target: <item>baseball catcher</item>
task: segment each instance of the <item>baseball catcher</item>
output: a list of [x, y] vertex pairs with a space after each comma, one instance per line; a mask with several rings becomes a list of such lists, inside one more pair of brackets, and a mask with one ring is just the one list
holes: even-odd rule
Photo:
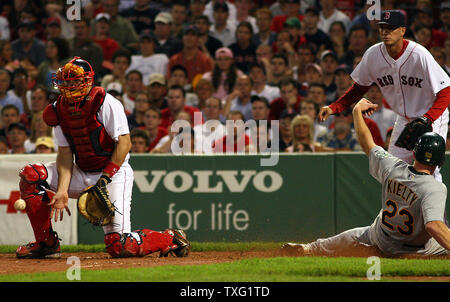
[[19, 173], [21, 198], [26, 202], [26, 211], [31, 223], [36, 241], [19, 247], [16, 252], [17, 258], [51, 258], [60, 257], [60, 246], [58, 234], [52, 229], [51, 219], [62, 220], [64, 211], [71, 215], [68, 205], [69, 198], [78, 199], [78, 208], [81, 214], [93, 224], [102, 227], [105, 234], [104, 241], [108, 253], [113, 257], [143, 256], [159, 251], [161, 256], [166, 256], [171, 253], [179, 257], [188, 256], [190, 249], [190, 244], [182, 230], [168, 229], [164, 231], [156, 231], [149, 229], [141, 229], [132, 232], [130, 219], [132, 186], [134, 181], [133, 171], [128, 162], [131, 143], [128, 124], [123, 105], [101, 87], [94, 87], [94, 71], [88, 62], [78, 57], [74, 57], [54, 74], [54, 84], [60, 90], [60, 95], [56, 101], [45, 108], [43, 115], [44, 120], [49, 126], [54, 127], [55, 141], [58, 145], [58, 149], [56, 162], [45, 164], [31, 164], [24, 167]]

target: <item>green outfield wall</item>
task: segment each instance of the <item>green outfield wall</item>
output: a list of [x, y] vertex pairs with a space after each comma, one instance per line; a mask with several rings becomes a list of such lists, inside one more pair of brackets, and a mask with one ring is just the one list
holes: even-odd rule
[[[147, 155], [133, 155], [130, 160], [135, 175], [132, 206], [132, 229], [145, 228], [160, 230], [170, 227], [184, 229], [192, 241], [285, 241], [289, 240], [308, 241], [320, 237], [331, 236], [349, 228], [371, 224], [381, 207], [380, 194], [381, 185], [368, 174], [368, 159], [363, 153], [326, 153], [322, 154], [281, 154], [275, 166], [261, 166], [261, 159], [266, 157], [257, 155], [187, 156]], [[78, 243], [103, 243], [103, 232], [100, 228], [91, 226], [82, 217], [78, 217]], [[445, 168], [442, 171], [444, 182], [448, 187], [449, 174]], [[450, 207], [447, 201], [447, 212]]]

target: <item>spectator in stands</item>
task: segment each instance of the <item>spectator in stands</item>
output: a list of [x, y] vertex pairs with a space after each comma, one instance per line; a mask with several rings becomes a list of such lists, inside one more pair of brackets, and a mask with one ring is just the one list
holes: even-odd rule
[[339, 59], [339, 64], [345, 64], [351, 66], [353, 65], [353, 61], [356, 56], [362, 56], [365, 52], [369, 46], [368, 43], [369, 32], [368, 32], [367, 28], [362, 25], [354, 25], [350, 30], [348, 37], [349, 44], [348, 49]]
[[294, 38], [290, 32], [286, 29], [282, 29], [277, 35], [276, 40], [272, 45], [273, 53], [278, 54], [280, 54], [284, 56], [288, 59], [288, 64], [290, 67], [295, 65], [296, 64], [297, 64], [298, 57], [295, 49], [294, 42]]
[[281, 113], [280, 117], [279, 128], [279, 152], [285, 152], [287, 147], [291, 146], [292, 144], [292, 138], [291, 123], [293, 119], [297, 114], [298, 113], [288, 113], [286, 109]]
[[318, 83], [312, 82], [308, 88], [308, 92], [307, 93], [306, 98], [312, 100], [320, 106], [320, 108], [326, 105], [326, 90], [324, 84], [320, 83]]
[[344, 64], [340, 64], [342, 65], [339, 65], [335, 72], [335, 77], [336, 91], [333, 96], [327, 97], [327, 100], [333, 102], [336, 100], [346, 92], [351, 86], [353, 82], [353, 81], [350, 75], [351, 73], [351, 68]]
[[319, 143], [314, 140], [314, 132], [315, 132], [313, 120], [307, 115], [298, 115], [291, 121], [291, 130], [293, 138], [292, 141], [292, 145], [286, 148], [286, 152], [290, 153], [303, 152], [316, 152], [331, 151], [332, 149], [323, 146]]
[[203, 78], [211, 81], [214, 88], [214, 92], [213, 96], [217, 97], [221, 99], [225, 98], [228, 94], [232, 92], [236, 83], [236, 79], [243, 74], [236, 66], [234, 62], [233, 55], [232, 51], [228, 48], [221, 48], [216, 51], [215, 58], [215, 63], [212, 72], [208, 72], [202, 76]]
[[21, 99], [17, 97], [12, 95], [8, 95], [8, 90], [10, 86], [11, 80], [10, 74], [7, 70], [3, 69], [0, 69], [0, 107], [4, 107], [5, 105], [10, 104], [14, 105], [19, 109], [19, 113], [22, 114], [24, 111], [23, 105]]
[[257, 96], [252, 96], [251, 101], [251, 119], [257, 121], [268, 120], [269, 115], [270, 111], [270, 106], [269, 102], [265, 97]]
[[[315, 63], [316, 59], [315, 51], [312, 45], [307, 43], [303, 44], [299, 47], [297, 59], [295, 63], [296, 64], [295, 66], [297, 69], [297, 79], [300, 83], [305, 82], [305, 67], [309, 65], [307, 64]], [[290, 65], [291, 67], [295, 67], [291, 65]]]
[[186, 68], [188, 75], [188, 83], [191, 84], [194, 78], [199, 75], [202, 75], [213, 70], [214, 61], [206, 54], [202, 52], [199, 48], [199, 31], [195, 26], [191, 26], [186, 29], [183, 35], [183, 50], [170, 58], [168, 65], [168, 77], [170, 77], [170, 70], [173, 66], [178, 64], [182, 65]]
[[63, 38], [62, 34], [61, 23], [60, 19], [56, 17], [51, 17], [47, 19], [46, 24], [45, 31], [47, 40], [51, 38], [56, 37]]
[[128, 68], [131, 63], [131, 53], [127, 50], [122, 48], [115, 52], [113, 56], [112, 61], [113, 65], [112, 72], [104, 76], [100, 85], [105, 88], [107, 87], [109, 83], [114, 82], [118, 82], [123, 86], [121, 87], [126, 87], [126, 76]]
[[253, 36], [252, 40], [255, 46], [257, 47], [261, 45], [266, 45], [271, 46], [276, 40], [276, 33], [271, 30], [272, 14], [270, 9], [264, 7], [258, 9], [255, 14], [256, 20], [257, 30]]
[[143, 91], [141, 91], [137, 93], [135, 101], [135, 107], [133, 111], [127, 118], [130, 131], [134, 129], [134, 128], [143, 127], [144, 125], [144, 121], [145, 113], [150, 107], [150, 101], [147, 92]]
[[334, 128], [326, 134], [317, 138], [318, 141], [324, 146], [335, 149], [337, 151], [360, 151], [361, 147], [358, 142], [355, 131], [351, 128], [352, 120], [351, 108], [343, 112], [336, 114], [334, 120]]
[[446, 2], [442, 2], [440, 6], [440, 11], [439, 18], [441, 25], [440, 31], [446, 33], [450, 32], [450, 1], [444, 1]]
[[131, 129], [130, 135], [132, 146], [130, 152], [133, 153], [148, 153], [149, 145], [149, 138], [146, 130], [136, 128], [132, 130]]
[[10, 153], [13, 154], [23, 154], [27, 153], [24, 144], [27, 139], [27, 130], [25, 126], [23, 124], [19, 123], [13, 123], [8, 126], [7, 138], [11, 147]]
[[444, 70], [449, 76], [450, 74], [450, 73], [446, 66], [446, 59], [447, 61], [446, 54], [444, 48], [438, 47], [434, 47], [430, 49], [430, 52], [433, 56], [436, 61]]
[[0, 67], [2, 67], [11, 72], [13, 72], [17, 67], [18, 69], [19, 65], [18, 61], [13, 60], [13, 53], [12, 49], [11, 42], [7, 40], [0, 40]]
[[149, 84], [147, 87], [148, 93], [150, 100], [150, 104], [155, 106], [159, 108], [161, 110], [167, 108], [167, 85], [165, 77], [161, 74], [156, 73], [151, 75], [149, 80]]
[[246, 21], [240, 23], [237, 27], [236, 32], [236, 42], [229, 45], [230, 50], [232, 51], [235, 63], [238, 68], [244, 73], [248, 73], [249, 69], [249, 65], [256, 63], [256, 47], [252, 41], [253, 31], [252, 27], [250, 23]]
[[346, 33], [346, 29], [344, 23], [340, 21], [334, 21], [330, 26], [329, 36], [330, 36], [332, 43], [332, 49], [337, 55], [339, 57], [343, 56], [346, 51], [347, 51], [348, 47], [348, 41]]
[[210, 34], [210, 26], [211, 24], [207, 16], [201, 15], [196, 17], [193, 23], [196, 28], [198, 29], [199, 33], [199, 41], [200, 47], [203, 52], [211, 57], [214, 57], [215, 53], [218, 49], [223, 47], [223, 43], [218, 39], [214, 37]]
[[335, 72], [338, 66], [338, 59], [337, 54], [330, 50], [326, 50], [321, 54], [320, 61], [320, 65], [322, 69], [323, 73], [322, 82], [325, 86], [326, 95], [332, 95], [336, 91], [335, 76]]
[[112, 59], [115, 52], [120, 48], [120, 44], [115, 40], [111, 36], [111, 18], [109, 14], [105, 13], [101, 13], [96, 16], [95, 21], [95, 33], [92, 39], [95, 43], [101, 47], [103, 52], [103, 66], [105, 66], [105, 63], [110, 66], [112, 65]]
[[370, 117], [377, 125], [380, 131], [381, 137], [384, 142], [386, 141], [386, 135], [388, 129], [394, 126], [397, 116], [391, 109], [386, 108], [383, 104], [383, 96], [379, 87], [375, 84], [367, 91], [366, 96], [371, 102], [378, 105], [378, 107], [373, 113]]
[[134, 6], [131, 7], [125, 10], [120, 14], [129, 21], [130, 21], [136, 33], [140, 35], [142, 31], [147, 29], [154, 30], [154, 21], [157, 15], [160, 11], [154, 8], [149, 4], [153, 1], [149, 0], [136, 0]]
[[43, 118], [43, 111], [33, 113], [31, 121], [30, 132], [30, 136], [26, 140], [24, 144], [26, 154], [27, 153], [31, 153], [35, 151], [36, 147], [36, 142], [37, 138], [46, 136], [53, 137], [53, 128], [49, 127], [45, 122]]
[[256, 63], [261, 65], [265, 67], [267, 82], [272, 76], [272, 70], [271, 61], [273, 54], [272, 47], [269, 45], [261, 44], [257, 47], [256, 52]]
[[304, 71], [305, 69], [305, 74], [304, 78], [305, 80], [304, 85], [306, 88], [304, 88], [304, 94], [306, 94], [307, 90], [307, 87], [313, 83], [322, 83], [323, 81], [323, 73], [322, 69], [318, 64], [314, 63], [310, 63], [305, 66]]
[[280, 91], [278, 87], [270, 86], [267, 83], [266, 69], [264, 65], [258, 64], [254, 64], [250, 66], [250, 71], [249, 75], [252, 80], [253, 85], [251, 94], [266, 98], [270, 102], [276, 98], [280, 96]]
[[143, 83], [143, 78], [141, 72], [137, 70], [130, 70], [126, 75], [126, 87], [125, 91], [126, 91], [123, 95], [123, 100], [125, 109], [129, 112], [133, 112], [135, 105], [134, 101], [138, 92], [142, 90], [144, 86]]
[[151, 153], [180, 153], [179, 146], [180, 148], [180, 139], [183, 137], [178, 135], [182, 129], [187, 127], [192, 129], [192, 121], [190, 113], [182, 110], [175, 115], [174, 120], [178, 122], [176, 128], [173, 124], [168, 130], [168, 134], [160, 139], [157, 145], [151, 151]]
[[178, 85], [182, 86], [185, 90], [186, 92], [186, 105], [193, 106], [198, 108], [198, 98], [196, 94], [189, 91], [192, 91], [192, 86], [188, 81], [188, 72], [184, 66], [179, 64], [173, 66], [170, 71], [170, 75], [171, 75], [168, 81], [169, 85], [169, 87], [173, 85]]
[[299, 113], [300, 105], [302, 98], [298, 93], [297, 82], [292, 78], [284, 78], [280, 83], [280, 97], [276, 99], [271, 102], [270, 107], [269, 120], [279, 120], [282, 111], [287, 109], [288, 113]]
[[[6, 93], [10, 96], [18, 97], [21, 101], [24, 109], [24, 113], [29, 113], [30, 94], [28, 88], [29, 83], [30, 83], [27, 70], [24, 68], [20, 67], [15, 69], [12, 75], [12, 82], [13, 88]], [[30, 81], [33, 82], [33, 80]]]
[[33, 152], [39, 154], [45, 154], [54, 153], [55, 151], [55, 147], [54, 142], [52, 137], [44, 136], [45, 137], [40, 137], [36, 139], [36, 146]]
[[[227, 47], [235, 42], [235, 33], [236, 29], [235, 25], [231, 22], [227, 22], [229, 17], [229, 4], [225, 2], [221, 2], [221, 0], [217, 1], [210, 1], [208, 5], [213, 2], [215, 2], [213, 5], [213, 19], [209, 20], [214, 24], [211, 30], [211, 35], [221, 41], [224, 46]], [[207, 14], [206, 9], [204, 14], [208, 15]]]
[[283, 10], [286, 14], [278, 16], [275, 16], [272, 20], [271, 30], [278, 33], [279, 32], [283, 29], [286, 21], [290, 18], [294, 17], [298, 19], [300, 20], [298, 21], [303, 21], [304, 16], [300, 14], [300, 2], [296, 0], [287, 0], [283, 1]]
[[215, 97], [211, 97], [206, 100], [204, 109], [202, 111], [206, 120], [204, 124], [199, 124], [194, 127], [195, 135], [196, 142], [195, 143], [196, 150], [204, 154], [213, 154], [212, 146], [215, 141], [223, 137], [226, 134], [225, 127], [220, 120], [225, 118], [221, 116], [222, 104], [221, 100]]
[[424, 47], [428, 49], [430, 49], [432, 40], [432, 28], [428, 26], [424, 25], [418, 25], [418, 26], [414, 28], [414, 33], [415, 41]]
[[304, 22], [304, 26], [305, 36], [307, 42], [314, 45], [316, 50], [316, 53], [320, 53], [326, 49], [331, 49], [332, 45], [330, 36], [317, 27], [320, 19], [319, 11], [311, 6], [305, 10]]
[[245, 134], [244, 123], [244, 118], [243, 114], [239, 111], [230, 111], [227, 116], [226, 135], [219, 139], [214, 142], [212, 147], [214, 153], [248, 153], [252, 151], [251, 141], [249, 136]]
[[[93, 42], [90, 36], [89, 21], [88, 19], [82, 17], [80, 20], [74, 20], [75, 37], [69, 41], [71, 52], [70, 57], [78, 56], [82, 58], [90, 63], [97, 77], [102, 74], [103, 52], [102, 48], [100, 46]], [[115, 53], [112, 60], [114, 65], [114, 58], [116, 54]], [[106, 85], [102, 86], [104, 85], [101, 86], [106, 87]], [[114, 68], [113, 71], [114, 74]]]
[[187, 10], [186, 6], [183, 2], [179, 1], [173, 3], [172, 7], [170, 12], [173, 20], [171, 36], [175, 37], [178, 39], [182, 39], [184, 31], [188, 25], [187, 22]]
[[44, 43], [35, 37], [36, 35], [35, 24], [31, 22], [27, 21], [21, 21], [18, 26], [18, 34], [19, 38], [13, 41], [11, 45], [13, 52], [13, 60], [21, 60], [27, 57], [33, 65], [37, 66], [45, 60], [45, 47]]
[[50, 103], [48, 91], [47, 91], [46, 87], [40, 85], [36, 85], [31, 91], [31, 104], [29, 112], [24, 112], [20, 117], [20, 122], [23, 123], [29, 130], [31, 127], [31, 121], [34, 114], [44, 110], [46, 106]]
[[198, 103], [197, 108], [202, 111], [205, 107], [207, 99], [213, 96], [214, 90], [214, 88], [210, 80], [205, 79], [201, 78], [194, 86], [194, 92], [196, 95], [198, 99]]
[[251, 24], [253, 33], [257, 33], [258, 32], [258, 28], [256, 22], [256, 18], [253, 16], [251, 14], [254, 4], [252, 0], [235, 0], [234, 2], [236, 9], [237, 14], [236, 15], [236, 24], [240, 24], [242, 22], [248, 22]]
[[162, 138], [168, 135], [168, 129], [165, 127], [161, 127], [161, 112], [158, 108], [154, 106], [150, 106], [147, 110], [144, 115], [144, 126], [139, 129], [144, 129], [147, 133], [149, 141], [147, 152], [152, 151]]
[[160, 73], [166, 76], [169, 61], [168, 57], [164, 53], [156, 54], [155, 51], [157, 45], [157, 41], [155, 36], [149, 30], [145, 30], [141, 32], [139, 42], [139, 54], [133, 55], [131, 57], [131, 63], [127, 70], [127, 72], [132, 70], [136, 70], [140, 71], [143, 77], [143, 83], [146, 87], [148, 84], [150, 75], [154, 73]]
[[175, 117], [179, 112], [184, 111], [188, 113], [190, 117], [191, 121], [194, 121], [194, 126], [202, 122], [201, 112], [200, 115], [200, 120], [196, 120], [194, 116], [194, 112], [200, 112], [197, 108], [190, 106], [185, 105], [186, 99], [186, 93], [183, 87], [178, 85], [174, 85], [169, 88], [168, 93], [168, 99], [167, 103], [168, 107], [162, 110], [161, 111], [161, 122], [160, 127], [167, 129], [171, 126], [175, 119]]
[[49, 39], [46, 44], [46, 53], [47, 59], [42, 62], [38, 67], [36, 77], [36, 83], [45, 87], [49, 87], [53, 86], [53, 82], [52, 77], [60, 67], [64, 65], [64, 63], [68, 61], [70, 54], [70, 50], [69, 45], [66, 39], [58, 37], [54, 37]]
[[203, 15], [207, 18], [208, 18], [208, 24], [212, 24], [212, 20], [205, 15], [204, 14], [206, 4], [207, 0], [190, 0], [189, 2], [188, 17], [188, 21], [190, 24], [194, 24], [198, 17]]
[[1, 123], [2, 127], [0, 130], [0, 136], [2, 136], [7, 137], [8, 133], [8, 126], [14, 123], [19, 123], [20, 119], [19, 111], [17, 107], [15, 105], [11, 104], [7, 104], [1, 108]]
[[321, 30], [328, 34], [329, 34], [330, 26], [333, 22], [337, 21], [341, 21], [345, 26], [347, 31], [351, 22], [351, 21], [347, 15], [341, 11], [336, 8], [336, 0], [320, 0], [320, 4], [322, 8], [320, 15], [320, 20], [318, 26]]
[[227, 115], [229, 111], [239, 111], [242, 113], [244, 122], [251, 119], [251, 99], [252, 81], [250, 77], [244, 74], [239, 76], [236, 82], [236, 86], [233, 92], [227, 96], [225, 100], [224, 111], [224, 115]]
[[291, 72], [289, 68], [289, 65], [288, 60], [284, 55], [280, 54], [276, 54], [272, 56], [271, 63], [271, 73], [269, 78], [268, 76], [268, 85], [270, 86], [274, 86], [279, 87], [279, 85], [282, 79], [291, 76]]
[[171, 36], [172, 27], [173, 19], [170, 13], [164, 12], [160, 12], [155, 19], [155, 28], [154, 33], [158, 41], [158, 46], [155, 53], [162, 53], [166, 54], [169, 58], [182, 50], [183, 45], [179, 40]]
[[0, 154], [7, 154], [9, 153], [8, 142], [6, 137], [4, 136], [0, 136]]
[[[203, 13], [205, 15], [210, 19], [211, 23], [215, 24], [217, 21], [215, 16], [216, 8], [219, 7], [226, 8], [227, 16], [227, 20], [229, 17], [230, 21], [230, 24], [236, 24], [237, 20], [237, 13], [235, 5], [231, 2], [226, 0], [211, 0], [206, 4], [205, 9]], [[228, 46], [230, 44], [224, 44], [224, 46]]]
[[[134, 28], [131, 22], [127, 19], [118, 14], [118, 10], [120, 2], [120, 0], [103, 0], [103, 7], [104, 13], [110, 15], [110, 38], [118, 42], [120, 46], [129, 49], [137, 49], [137, 46], [139, 37]], [[94, 18], [91, 22], [91, 35], [94, 35], [95, 31], [95, 23], [98, 21]]]
[[313, 140], [316, 141], [319, 136], [325, 135], [328, 131], [327, 127], [323, 125], [319, 124], [318, 119], [317, 121], [317, 116], [321, 108], [318, 103], [311, 99], [306, 99], [302, 101], [300, 108], [300, 115], [306, 115], [310, 117], [310, 118], [313, 122], [314, 133]]

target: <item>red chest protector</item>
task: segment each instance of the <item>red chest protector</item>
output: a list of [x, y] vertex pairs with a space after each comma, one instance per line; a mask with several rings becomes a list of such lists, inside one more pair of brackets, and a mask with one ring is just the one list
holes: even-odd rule
[[106, 93], [104, 89], [100, 87], [93, 87], [87, 97], [80, 105], [79, 109], [77, 110], [67, 102], [64, 98], [60, 96], [55, 104], [49, 104], [44, 111], [44, 120], [50, 126], [60, 125], [65, 136], [70, 145], [72, 151], [75, 155], [75, 161], [79, 168], [85, 172], [99, 172], [108, 164], [112, 155], [115, 145], [115, 143], [106, 131], [103, 125], [97, 118], [97, 113], [104, 101]]

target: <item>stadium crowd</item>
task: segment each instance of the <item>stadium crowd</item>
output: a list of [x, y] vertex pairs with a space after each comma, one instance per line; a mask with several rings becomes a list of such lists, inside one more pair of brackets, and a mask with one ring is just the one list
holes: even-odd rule
[[[122, 102], [128, 119], [134, 153], [184, 153], [259, 152], [274, 151], [287, 152], [360, 151], [353, 126], [351, 111], [343, 112], [320, 124], [315, 119], [321, 107], [334, 102], [352, 86], [351, 73], [368, 47], [380, 41], [376, 21], [367, 20], [367, 12], [372, 8], [363, 0], [285, 0], [281, 1], [259, 0], [184, 0], [82, 0], [80, 19], [69, 21], [67, 14], [69, 7], [64, 0], [2, 0], [0, 7], [0, 154], [15, 154], [56, 152], [52, 129], [42, 119], [43, 108], [58, 99], [58, 91], [53, 86], [52, 76], [58, 68], [75, 56], [88, 60], [95, 72], [96, 83]], [[383, 0], [381, 9], [399, 9], [405, 14], [408, 24], [406, 38], [417, 42], [427, 48], [446, 72], [450, 72], [450, 1], [438, 3], [430, 0]], [[396, 117], [385, 101], [378, 87], [374, 84], [365, 96], [380, 107], [366, 122], [377, 144], [386, 148]]]

